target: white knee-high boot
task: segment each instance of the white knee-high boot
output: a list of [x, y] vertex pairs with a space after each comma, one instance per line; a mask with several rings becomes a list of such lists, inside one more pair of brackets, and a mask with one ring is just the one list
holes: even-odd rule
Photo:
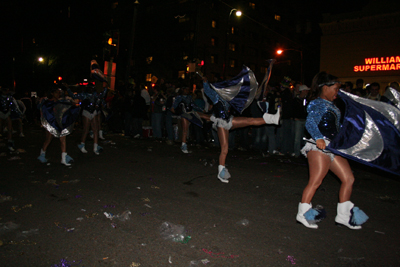
[[62, 152], [62, 157], [61, 164], [62, 164], [66, 166], [70, 166], [71, 165], [68, 161], [67, 158], [67, 154], [66, 152]]
[[348, 228], [356, 230], [362, 228], [360, 225], [365, 222], [368, 218], [368, 217], [364, 212], [360, 210], [356, 207], [354, 207], [354, 205], [351, 201], [347, 201], [342, 203], [338, 203], [337, 208], [337, 215], [335, 219], [335, 223], [341, 224], [348, 227]]
[[263, 118], [267, 125], [268, 124], [274, 124], [279, 125], [280, 117], [281, 108], [279, 107], [276, 114], [272, 114], [264, 113]]
[[105, 139], [103, 136], [103, 131], [101, 130], [99, 130], [99, 138], [103, 140]]
[[306, 203], [302, 203], [300, 202], [298, 206], [298, 214], [297, 212], [296, 220], [301, 223], [305, 226], [312, 229], [317, 229], [318, 227], [318, 225], [314, 223], [309, 223], [306, 219], [304, 215], [307, 211], [309, 211], [312, 207], [311, 202], [310, 204]]

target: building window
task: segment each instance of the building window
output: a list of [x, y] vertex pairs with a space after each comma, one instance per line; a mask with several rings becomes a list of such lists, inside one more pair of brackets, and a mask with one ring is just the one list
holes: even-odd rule
[[218, 56], [216, 55], [211, 55], [210, 59], [210, 63], [213, 64], [217, 64], [218, 62]]
[[186, 34], [185, 38], [184, 36], [184, 41], [192, 41], [194, 37], [194, 33], [191, 32], [191, 33]]
[[236, 63], [235, 59], [230, 59], [229, 64], [230, 67], [233, 68], [234, 68]]
[[229, 45], [228, 49], [231, 51], [235, 51], [236, 49], [235, 44], [233, 43], [229, 43]]
[[152, 74], [146, 74], [146, 80], [147, 82], [151, 82], [152, 81], [151, 77], [152, 79]]
[[217, 26], [217, 22], [214, 20], [212, 20], [211, 25], [212, 28], [216, 28]]
[[254, 11], [255, 9], [255, 3], [249, 2], [249, 7], [253, 9]]
[[185, 55], [181, 58], [184, 60], [188, 60], [188, 56], [186, 55]]
[[257, 56], [257, 50], [254, 48], [248, 48], [248, 55], [253, 56]]
[[186, 16], [180, 16], [178, 17], [179, 23], [184, 23], [190, 20], [190, 18]]
[[216, 46], [216, 40], [213, 36], [211, 39], [211, 46]]
[[281, 21], [281, 16], [276, 14], [275, 15], [274, 19], [278, 21]]
[[235, 33], [235, 27], [232, 26], [230, 29], [230, 32], [233, 36]]
[[185, 78], [185, 71], [179, 71], [178, 74], [178, 78], [186, 79]]
[[146, 62], [147, 64], [151, 64], [151, 63], [153, 59], [153, 57], [151, 56], [146, 58]]

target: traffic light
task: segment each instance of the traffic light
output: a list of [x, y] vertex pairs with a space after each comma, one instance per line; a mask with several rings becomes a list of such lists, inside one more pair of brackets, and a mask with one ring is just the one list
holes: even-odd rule
[[119, 30], [110, 30], [112, 31], [108, 31], [103, 34], [104, 38], [104, 48], [103, 46], [104, 56], [107, 61], [110, 57], [114, 57], [118, 56], [119, 50], [119, 34], [120, 36]]

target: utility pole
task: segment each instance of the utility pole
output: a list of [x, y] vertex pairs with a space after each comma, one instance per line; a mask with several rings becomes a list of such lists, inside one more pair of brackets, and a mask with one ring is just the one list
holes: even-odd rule
[[127, 63], [126, 67], [126, 71], [125, 80], [127, 84], [129, 79], [131, 68], [131, 63], [133, 52], [134, 40], [136, 23], [137, 15], [137, 11], [139, 3], [139, 1], [137, 0], [134, 3], [134, 12], [132, 21], [132, 25], [130, 38], [128, 52]]

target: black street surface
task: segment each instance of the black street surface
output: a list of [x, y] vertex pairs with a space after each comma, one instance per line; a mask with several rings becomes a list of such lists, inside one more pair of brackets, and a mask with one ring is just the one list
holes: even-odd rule
[[[322, 204], [327, 212], [327, 218], [319, 224], [319, 229], [313, 230], [296, 223], [295, 218], [302, 191], [309, 179], [306, 159], [274, 156], [264, 158], [254, 151], [229, 151], [227, 165], [232, 176], [228, 185], [217, 180], [217, 163], [210, 167], [211, 162], [218, 159], [218, 148], [190, 147], [192, 154], [182, 154], [177, 143], [171, 146], [148, 139], [142, 140], [129, 139], [117, 134], [106, 134], [107, 140], [100, 143], [105, 151], [97, 157], [93, 152], [93, 142], [89, 137], [86, 146], [88, 154], [82, 154], [77, 147], [82, 130], [77, 129], [67, 138], [68, 154], [76, 161], [70, 168], [60, 164], [61, 156], [59, 140], [53, 139], [46, 156], [51, 164], [42, 164], [37, 160], [44, 137], [44, 130], [38, 127], [26, 128], [25, 138], [15, 137], [15, 143], [22, 153], [9, 155], [2, 139], [0, 150], [1, 181], [0, 186], [0, 266], [81, 266], [142, 266], [302, 266], [400, 266], [400, 214], [399, 201], [400, 179], [392, 175], [351, 162], [356, 179], [351, 200], [370, 217], [361, 230], [352, 230], [334, 225], [340, 183], [335, 176], [329, 173], [313, 199], [313, 205]], [[165, 231], [160, 228], [167, 223], [183, 231], [184, 242], [177, 242], [163, 238]]]

